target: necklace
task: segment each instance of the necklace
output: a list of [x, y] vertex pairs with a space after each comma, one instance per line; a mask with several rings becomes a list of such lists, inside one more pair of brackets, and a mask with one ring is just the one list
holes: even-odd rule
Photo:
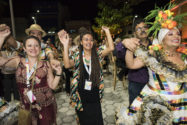
[[84, 60], [88, 65], [90, 62], [90, 58], [88, 61], [85, 57]]
[[163, 55], [169, 57], [174, 57], [178, 55], [177, 53], [173, 53], [165, 51], [163, 51]]
[[173, 57], [177, 58], [177, 56], [180, 56], [176, 53], [172, 53], [165, 51], [161, 51], [161, 55], [162, 57], [161, 58], [164, 63], [171, 68], [176, 70], [179, 71], [186, 69], [187, 67], [185, 64], [179, 64], [175, 62], [174, 62], [170, 59], [167, 57]]

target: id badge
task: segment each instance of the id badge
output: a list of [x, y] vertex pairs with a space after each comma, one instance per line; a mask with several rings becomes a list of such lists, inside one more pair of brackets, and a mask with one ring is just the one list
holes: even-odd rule
[[29, 100], [32, 104], [36, 99], [36, 98], [31, 90], [30, 89], [27, 93], [27, 95], [29, 99]]
[[87, 80], [85, 81], [85, 85], [84, 89], [87, 90], [91, 90], [92, 85], [92, 81]]

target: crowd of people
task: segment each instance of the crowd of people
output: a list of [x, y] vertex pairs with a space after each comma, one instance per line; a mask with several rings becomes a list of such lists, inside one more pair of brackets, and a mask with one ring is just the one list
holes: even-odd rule
[[[4, 98], [7, 102], [11, 102], [11, 94], [13, 91], [14, 99], [20, 101], [20, 107], [27, 110], [31, 109], [32, 117], [32, 125], [52, 125], [57, 124], [56, 121], [57, 106], [55, 97], [53, 91], [58, 86], [59, 82], [65, 72], [65, 90], [70, 99], [70, 105], [74, 107], [77, 115], [77, 123], [81, 125], [104, 125], [103, 120], [101, 104], [102, 101], [104, 88], [103, 73], [102, 69], [106, 67], [101, 65], [105, 59], [105, 66], [109, 64], [107, 59], [109, 54], [116, 56], [116, 64], [121, 69], [117, 75], [120, 81], [127, 77], [128, 81], [129, 107], [120, 106], [116, 113], [116, 124], [121, 125], [150, 124], [187, 124], [187, 63], [186, 59], [187, 55], [185, 44], [182, 44], [181, 39], [180, 29], [177, 28], [177, 24], [172, 13], [169, 9], [165, 11], [161, 10], [155, 15], [156, 19], [151, 28], [144, 19], [140, 18], [135, 19], [133, 23], [133, 33], [134, 37], [122, 39], [117, 37], [114, 43], [109, 27], [103, 26], [100, 28], [105, 34], [104, 45], [98, 46], [93, 34], [91, 31], [85, 28], [81, 28], [78, 35], [74, 40], [71, 34], [64, 30], [60, 30], [57, 35], [59, 40], [58, 44], [54, 44], [49, 40], [45, 41], [42, 39], [47, 33], [37, 24], [33, 24], [24, 32], [28, 35], [23, 42], [17, 41], [11, 34], [10, 27], [4, 24], [0, 24], [0, 57], [1, 79], [0, 96]], [[164, 20], [170, 20], [170, 23], [163, 25]], [[150, 36], [150, 31], [154, 32], [156, 36]], [[161, 17], [164, 13], [168, 17]], [[60, 55], [62, 56], [62, 60], [59, 60]], [[172, 23], [172, 26], [168, 26]]]

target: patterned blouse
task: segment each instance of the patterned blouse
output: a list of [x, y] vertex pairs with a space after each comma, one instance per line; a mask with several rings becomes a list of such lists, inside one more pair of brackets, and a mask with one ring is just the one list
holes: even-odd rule
[[[34, 83], [33, 94], [34, 94], [36, 98], [36, 102], [31, 105], [34, 106], [39, 105], [39, 106], [41, 109], [40, 113], [41, 112], [47, 107], [51, 105], [53, 105], [55, 113], [56, 113], [56, 103], [55, 98], [53, 94], [51, 89], [49, 88], [47, 79], [48, 67], [47, 63], [46, 61], [42, 61], [38, 64], [41, 65], [37, 68]], [[22, 102], [21, 103], [26, 107], [24, 108], [29, 109], [30, 105], [28, 98], [24, 93], [28, 87], [27, 88], [26, 81], [26, 68], [24, 64], [23, 64], [21, 60], [20, 62], [17, 69], [16, 74], [16, 80], [18, 87]], [[30, 83], [32, 83], [32, 79], [31, 78]], [[43, 112], [45, 115], [47, 115], [44, 112]], [[32, 88], [30, 87], [28, 88], [30, 89]], [[43, 114], [41, 115], [45, 116]]]
[[[75, 66], [74, 68], [75, 68], [73, 75], [73, 77], [71, 85], [71, 90], [70, 105], [71, 103], [72, 107], [76, 107], [74, 108], [80, 111], [83, 111], [83, 108], [80, 96], [78, 92], [78, 85], [80, 81], [79, 74], [79, 67], [80, 61], [79, 56], [79, 52], [76, 52], [72, 58], [73, 58]], [[100, 74], [101, 74], [100, 77], [100, 81], [99, 90], [100, 100], [102, 99], [103, 95], [104, 86], [103, 79], [103, 73], [101, 69]], [[101, 63], [103, 59], [102, 54], [102, 50], [104, 50], [104, 48], [103, 47], [99, 47], [97, 50], [97, 54], [99, 58], [99, 62]]]

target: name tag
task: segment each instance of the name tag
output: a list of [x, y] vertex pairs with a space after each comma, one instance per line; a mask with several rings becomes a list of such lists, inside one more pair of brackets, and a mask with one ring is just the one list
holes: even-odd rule
[[32, 104], [36, 99], [36, 98], [31, 90], [30, 89], [27, 93], [27, 95], [29, 99], [29, 100]]
[[84, 89], [87, 90], [91, 90], [92, 85], [92, 81], [87, 80], [85, 81], [85, 85]]

